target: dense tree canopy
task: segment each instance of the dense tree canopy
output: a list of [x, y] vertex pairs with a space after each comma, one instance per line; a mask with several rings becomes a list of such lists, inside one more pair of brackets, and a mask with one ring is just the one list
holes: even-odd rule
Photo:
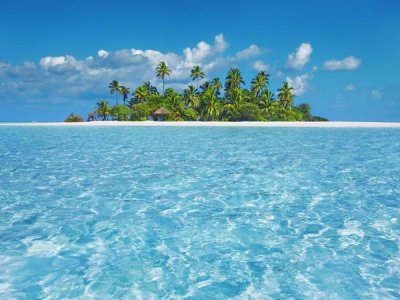
[[[223, 84], [219, 78], [214, 78], [210, 81], [205, 80], [200, 84], [200, 80], [204, 79], [206, 75], [200, 66], [194, 66], [188, 75], [197, 85], [190, 85], [180, 93], [172, 88], [165, 88], [165, 78], [171, 75], [171, 71], [165, 61], [161, 61], [156, 68], [156, 75], [162, 82], [163, 89], [162, 94], [149, 82], [143, 83], [132, 91], [115, 80], [110, 83], [109, 88], [111, 93], [116, 95], [116, 105], [112, 108], [105, 99], [98, 102], [95, 112], [90, 113], [88, 120], [93, 120], [96, 116], [102, 120], [112, 119], [117, 120], [145, 120], [154, 119], [154, 113], [157, 109], [162, 108], [169, 112], [164, 119], [175, 121], [193, 120], [206, 121], [327, 121], [323, 117], [312, 116], [310, 105], [306, 104], [294, 105], [295, 96], [292, 88], [288, 82], [283, 82], [281, 87], [277, 89], [277, 99], [269, 87], [269, 74], [263, 71], [256, 74], [252, 81], [249, 89], [243, 88], [245, 83], [239, 69], [233, 68], [229, 70]], [[118, 105], [118, 94], [122, 95], [124, 105]]]

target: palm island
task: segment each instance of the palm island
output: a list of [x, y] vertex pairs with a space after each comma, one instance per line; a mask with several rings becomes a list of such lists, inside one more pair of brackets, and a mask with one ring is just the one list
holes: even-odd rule
[[[193, 67], [189, 75], [193, 83], [186, 88], [180, 93], [174, 89], [166, 86], [166, 79], [171, 75], [171, 71], [166, 61], [161, 61], [157, 66], [155, 71], [158, 79], [162, 80], [162, 88], [161, 92], [149, 82], [145, 82], [132, 91], [127, 87], [114, 80], [108, 86], [110, 93], [115, 95], [115, 105], [113, 106], [105, 100], [101, 100], [97, 103], [95, 111], [88, 114], [88, 121], [100, 120], [133, 121], [159, 120], [174, 121], [229, 121], [233, 122], [242, 121], [328, 121], [325, 118], [311, 115], [311, 105], [305, 104], [295, 105], [293, 89], [287, 82], [283, 82], [282, 86], [277, 89], [276, 94], [269, 88], [269, 75], [264, 70], [257, 73], [251, 82], [250, 88], [244, 88], [245, 83], [239, 69], [234, 67], [228, 71], [224, 84], [218, 77], [200, 84], [200, 80], [204, 78], [205, 74], [201, 67], [197, 65]], [[77, 114], [71, 114], [65, 121], [70, 122], [83, 121]], [[118, 103], [121, 96], [122, 104]]]

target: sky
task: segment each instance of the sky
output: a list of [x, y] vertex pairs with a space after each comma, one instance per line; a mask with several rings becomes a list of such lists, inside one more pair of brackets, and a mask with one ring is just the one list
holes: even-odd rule
[[236, 67], [241, 69], [247, 88], [257, 72], [263, 70], [270, 74], [270, 89], [275, 92], [286, 80], [294, 88], [296, 104], [311, 103], [313, 113], [337, 121], [400, 121], [400, 0], [338, 0], [334, 1], [306, 0], [257, 1], [217, 0], [168, 1], [42, 0], [12, 0], [0, 4], [0, 121], [63, 121], [72, 111], [86, 117], [100, 99], [105, 99], [114, 104], [114, 96], [109, 94], [108, 83], [115, 79], [133, 89], [145, 81], [161, 87], [154, 73], [155, 65], [165, 59], [173, 72], [165, 85], [181, 90], [190, 83], [190, 68], [199, 64], [205, 71], [207, 80], [219, 76], [223, 81], [229, 68]]

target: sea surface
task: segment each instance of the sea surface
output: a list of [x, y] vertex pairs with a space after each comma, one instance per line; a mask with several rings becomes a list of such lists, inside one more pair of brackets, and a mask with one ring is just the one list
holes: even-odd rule
[[400, 129], [297, 128], [95, 127], [54, 127], [2, 126], [0, 130], [0, 299], [330, 299], [400, 299]]

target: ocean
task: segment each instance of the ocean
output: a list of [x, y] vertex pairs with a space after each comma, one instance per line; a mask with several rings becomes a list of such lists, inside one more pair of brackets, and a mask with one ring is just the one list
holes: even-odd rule
[[400, 129], [380, 128], [262, 128], [186, 127], [59, 127], [1, 126], [0, 134], [0, 299], [7, 299], [325, 299], [399, 299], [400, 293]]

